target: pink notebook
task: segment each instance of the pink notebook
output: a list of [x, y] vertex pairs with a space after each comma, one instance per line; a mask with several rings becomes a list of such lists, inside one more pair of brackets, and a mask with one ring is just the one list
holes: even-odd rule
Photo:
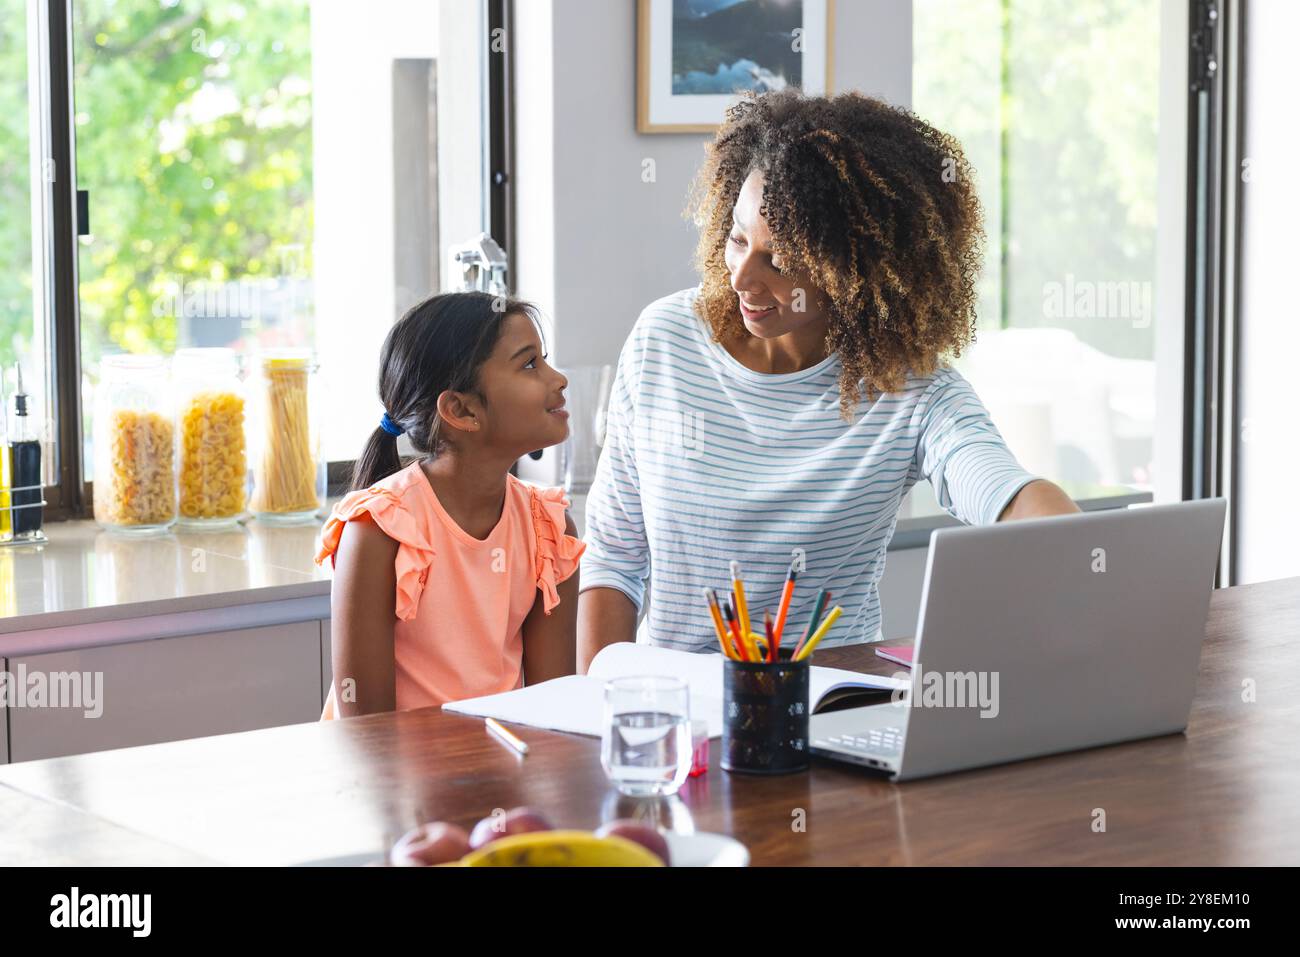
[[880, 647], [875, 649], [875, 653], [879, 656], [887, 660], [892, 661], [910, 668], [913, 662], [913, 650], [912, 646], [894, 646], [892, 647]]

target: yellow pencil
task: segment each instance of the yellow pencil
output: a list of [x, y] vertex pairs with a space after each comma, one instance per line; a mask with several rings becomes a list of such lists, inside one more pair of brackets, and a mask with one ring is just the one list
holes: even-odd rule
[[803, 660], [810, 656], [818, 643], [830, 629], [841, 614], [843, 610], [841, 606], [835, 606], [829, 613], [821, 625], [805, 643], [793, 660]]
[[736, 611], [740, 628], [742, 635], [747, 636], [751, 634], [750, 623], [744, 591], [743, 583], [741, 579], [739, 562], [734, 560], [729, 563], [736, 600]]

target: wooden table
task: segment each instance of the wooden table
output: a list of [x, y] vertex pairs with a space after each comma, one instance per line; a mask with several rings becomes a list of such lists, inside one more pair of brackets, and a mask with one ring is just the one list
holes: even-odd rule
[[[1198, 687], [1187, 733], [898, 785], [867, 771], [817, 761], [809, 773], [769, 779], [731, 775], [717, 767], [718, 741], [709, 773], [686, 784], [678, 800], [648, 807], [663, 817], [734, 836], [750, 847], [755, 865], [858, 864], [1132, 864], [1227, 865], [1300, 864], [1300, 588], [1300, 578], [1217, 591], [1212, 600]], [[521, 761], [485, 733], [481, 720], [426, 709], [322, 724], [307, 724], [0, 767], [0, 862], [285, 864], [332, 859], [378, 858], [391, 841], [420, 820], [444, 819], [468, 827], [495, 808], [534, 805], [560, 826], [592, 828], [608, 817], [632, 815], [639, 806], [612, 793], [600, 767], [597, 740], [524, 728], [517, 731], [533, 748]], [[818, 663], [888, 674], [895, 668], [862, 646], [817, 653]], [[1105, 808], [1107, 830], [1092, 831], [1093, 809]], [[1242, 701], [1243, 681], [1255, 682], [1257, 701]]]

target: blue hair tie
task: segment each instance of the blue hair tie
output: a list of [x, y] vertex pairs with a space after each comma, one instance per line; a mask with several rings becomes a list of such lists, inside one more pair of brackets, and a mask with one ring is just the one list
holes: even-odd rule
[[380, 422], [380, 428], [388, 434], [395, 437], [401, 435], [405, 430], [395, 423], [394, 423], [386, 411], [382, 415]]

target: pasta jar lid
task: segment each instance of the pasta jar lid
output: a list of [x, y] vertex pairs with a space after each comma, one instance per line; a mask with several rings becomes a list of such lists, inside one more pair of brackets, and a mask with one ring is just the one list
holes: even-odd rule
[[225, 347], [195, 347], [176, 349], [173, 360], [173, 371], [180, 376], [197, 373], [237, 375], [239, 371], [239, 356], [233, 349]]
[[263, 371], [313, 370], [316, 366], [311, 349], [287, 349], [266, 350], [258, 355], [258, 361]]

